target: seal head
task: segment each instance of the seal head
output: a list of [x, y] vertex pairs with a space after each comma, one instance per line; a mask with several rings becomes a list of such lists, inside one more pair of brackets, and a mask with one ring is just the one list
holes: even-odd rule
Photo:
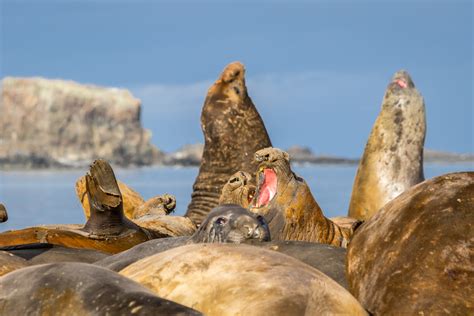
[[270, 241], [270, 230], [265, 220], [262, 216], [251, 213], [247, 210], [238, 205], [226, 204], [214, 208], [193, 236], [192, 240], [197, 243], [201, 242], [210, 243], [242, 243], [253, 238], [260, 241]]

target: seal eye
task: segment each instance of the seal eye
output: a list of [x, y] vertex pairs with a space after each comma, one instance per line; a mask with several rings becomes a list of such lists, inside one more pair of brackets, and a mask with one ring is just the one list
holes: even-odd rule
[[220, 225], [224, 225], [227, 221], [227, 219], [222, 217], [220, 217], [216, 219], [215, 224]]

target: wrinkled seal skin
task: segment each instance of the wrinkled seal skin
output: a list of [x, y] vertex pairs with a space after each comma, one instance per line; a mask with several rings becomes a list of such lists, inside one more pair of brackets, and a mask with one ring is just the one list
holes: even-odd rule
[[96, 160], [91, 166], [86, 178], [87, 193], [90, 203], [90, 217], [83, 228], [77, 225], [58, 225], [34, 227], [13, 231], [8, 231], [0, 234], [0, 247], [39, 243], [44, 243], [73, 248], [79, 248], [92, 249], [109, 253], [115, 253], [123, 251], [152, 238], [151, 234], [146, 230], [141, 228], [125, 217], [123, 213], [123, 200], [111, 167], [105, 160]]
[[388, 86], [384, 97], [381, 111], [374, 125], [370, 135], [355, 178], [349, 209], [349, 216], [362, 220], [366, 220], [375, 214], [381, 207], [412, 186], [424, 180], [423, 169], [423, 151], [426, 129], [425, 108], [423, 98], [415, 87], [412, 80], [406, 71], [399, 71], [394, 76], [391, 82]]
[[237, 61], [227, 66], [219, 78], [209, 90], [205, 101], [201, 116], [201, 124], [205, 141], [203, 155], [199, 172], [193, 187], [192, 199], [185, 215], [198, 225], [211, 209], [218, 205], [221, 190], [231, 175], [240, 170], [254, 174], [257, 164], [252, 161], [254, 153], [259, 149], [271, 146], [270, 140], [263, 122], [252, 101], [248, 95], [244, 77], [245, 71], [244, 66]]
[[462, 172], [443, 175], [418, 184], [387, 204], [360, 228], [349, 245], [347, 259], [347, 274], [351, 291], [367, 310], [376, 315], [471, 315], [474, 311], [474, 172]]
[[230, 178], [224, 186], [219, 200], [219, 205], [226, 204], [234, 204], [242, 206], [244, 208], [248, 208], [254, 196], [256, 188], [252, 183], [252, 176], [247, 172], [242, 171], [238, 171], [230, 177]]
[[270, 241], [270, 232], [264, 219], [237, 205], [222, 205], [215, 208], [210, 212], [194, 235], [190, 237], [182, 237], [157, 239], [146, 242], [136, 246], [126, 251], [96, 262], [95, 264], [111, 269], [115, 271], [119, 271], [129, 265], [145, 257], [173, 248], [187, 244], [198, 243], [242, 243], [249, 242], [253, 240], [262, 241]]
[[120, 271], [121, 274], [140, 283], [162, 297], [195, 309], [207, 315], [343, 315], [366, 315], [365, 311], [353, 296], [334, 281], [319, 271], [291, 257], [277, 252], [243, 244], [195, 244], [175, 248], [143, 259]]
[[0, 278], [0, 315], [7, 315], [142, 315], [200, 315], [200, 313], [176, 303], [160, 298], [144, 287], [112, 271], [89, 264], [79, 263], [57, 263], [24, 268], [10, 273]]
[[266, 206], [257, 207], [256, 205], [260, 192], [262, 183], [259, 182], [254, 200], [250, 209], [253, 212], [264, 216], [268, 223], [273, 240], [294, 240], [314, 242], [329, 244], [340, 247], [346, 247], [353, 233], [352, 229], [340, 227], [335, 224], [324, 216], [321, 209], [315, 200], [306, 182], [292, 171], [290, 166], [289, 155], [285, 152], [279, 149], [269, 147], [256, 152], [255, 157], [256, 161], [260, 163], [256, 178], [262, 180], [262, 174], [264, 169], [271, 169], [276, 173], [277, 179], [277, 190], [275, 195]]

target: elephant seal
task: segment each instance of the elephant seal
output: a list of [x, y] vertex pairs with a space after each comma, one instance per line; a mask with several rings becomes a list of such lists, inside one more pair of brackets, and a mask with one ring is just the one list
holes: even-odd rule
[[240, 243], [247, 242], [251, 240], [270, 241], [270, 233], [267, 224], [262, 217], [256, 215], [237, 205], [222, 205], [213, 209], [207, 216], [197, 231], [190, 237], [182, 237], [158, 239], [148, 241], [123, 252], [96, 262], [95, 264], [111, 269], [115, 271], [119, 271], [129, 265], [145, 257], [173, 248], [188, 244], [199, 243]]
[[21, 230], [9, 231], [0, 234], [0, 247], [39, 243], [46, 243], [73, 248], [93, 249], [109, 253], [116, 253], [130, 248], [139, 243], [152, 239], [152, 235], [146, 230], [141, 228], [125, 217], [123, 213], [123, 200], [111, 167], [105, 160], [96, 160], [91, 166], [86, 178], [87, 193], [90, 203], [90, 217], [83, 227], [75, 225], [59, 225], [34, 227]]
[[385, 93], [381, 111], [373, 127], [367, 143], [355, 177], [349, 209], [349, 216], [361, 220], [366, 220], [372, 216], [388, 202], [412, 186], [424, 180], [423, 169], [423, 149], [426, 131], [425, 107], [423, 98], [416, 88], [409, 74], [405, 71], [398, 71], [394, 76]]
[[0, 278], [0, 315], [7, 315], [133, 315], [200, 315], [200, 313], [179, 304], [158, 297], [149, 290], [133, 281], [107, 269], [84, 263], [55, 263], [24, 268], [10, 273]]
[[292, 171], [290, 165], [290, 157], [287, 153], [279, 149], [270, 147], [255, 152], [255, 160], [260, 163], [256, 178], [258, 179], [257, 191], [251, 206], [250, 210], [265, 217], [269, 225], [273, 240], [297, 240], [323, 243], [345, 248], [353, 233], [353, 229], [344, 228], [338, 226], [324, 216], [319, 206], [312, 195], [307, 183]]
[[363, 308], [351, 294], [331, 279], [319, 271], [291, 257], [273, 251], [242, 244], [194, 244], [176, 248], [142, 259], [119, 272], [121, 274], [145, 286], [161, 297], [166, 298], [195, 309], [207, 315], [311, 315], [334, 314], [367, 315]]
[[347, 261], [347, 273], [350, 290], [368, 311], [376, 315], [396, 314], [401, 315], [435, 315], [442, 314], [465, 315], [472, 314], [474, 310], [474, 270], [473, 266], [474, 250], [474, 172], [463, 172], [443, 175], [423, 182], [406, 191], [385, 206], [357, 230], [348, 248]]
[[8, 219], [8, 214], [6, 209], [4, 205], [2, 204], [0, 204], [0, 223], [2, 222], [6, 222]]
[[251, 183], [252, 177], [248, 172], [238, 171], [230, 177], [230, 178], [224, 186], [221, 195], [219, 199], [219, 204], [234, 204], [242, 206], [244, 208], [248, 208], [255, 194], [256, 187]]
[[254, 173], [257, 165], [252, 160], [253, 152], [272, 145], [263, 122], [252, 101], [248, 95], [244, 77], [245, 73], [244, 66], [237, 61], [228, 65], [219, 78], [209, 89], [201, 114], [201, 125], [205, 141], [203, 154], [199, 172], [193, 187], [192, 199], [189, 205], [185, 216], [189, 217], [195, 224], [199, 225], [203, 219], [212, 208], [218, 205], [221, 190], [231, 175], [240, 170], [247, 172]]

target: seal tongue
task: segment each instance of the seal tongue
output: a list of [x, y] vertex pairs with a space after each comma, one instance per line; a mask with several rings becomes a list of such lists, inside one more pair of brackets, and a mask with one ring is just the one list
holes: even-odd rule
[[407, 86], [408, 86], [406, 82], [400, 79], [395, 80], [395, 82], [402, 88], [407, 88]]
[[257, 203], [257, 207], [259, 207], [267, 205], [272, 198], [273, 198], [276, 193], [277, 189], [277, 177], [275, 173], [272, 169], [264, 169], [264, 182], [260, 189], [260, 193], [258, 197]]

